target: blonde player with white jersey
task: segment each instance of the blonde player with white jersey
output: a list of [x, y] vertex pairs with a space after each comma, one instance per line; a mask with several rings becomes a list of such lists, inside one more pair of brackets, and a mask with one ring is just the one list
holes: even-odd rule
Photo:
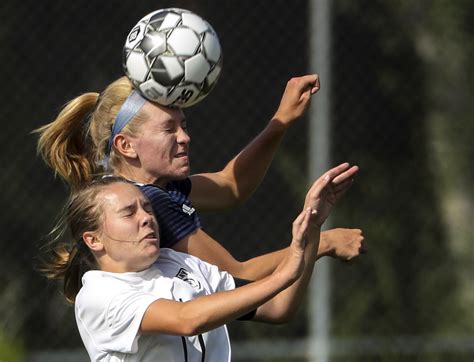
[[63, 280], [65, 297], [75, 304], [76, 319], [81, 336], [92, 361], [229, 361], [231, 356], [230, 344], [225, 323], [241, 318], [270, 323], [284, 323], [295, 313], [312, 273], [319, 241], [320, 229], [338, 197], [338, 190], [331, 181], [337, 177], [344, 178], [349, 165], [344, 163], [328, 171], [314, 183], [307, 195], [304, 210], [293, 222], [292, 239], [288, 253], [272, 274], [260, 280], [236, 287], [236, 282], [231, 275], [195, 257], [169, 249], [160, 249], [158, 225], [149, 201], [138, 188], [120, 177], [107, 177], [97, 180], [78, 190], [71, 197], [64, 216], [72, 236], [72, 243], [56, 245], [48, 262], [44, 263], [43, 272], [51, 278]]

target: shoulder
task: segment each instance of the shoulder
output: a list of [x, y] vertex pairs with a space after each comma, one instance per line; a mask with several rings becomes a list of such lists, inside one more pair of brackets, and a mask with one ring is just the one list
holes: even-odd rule
[[161, 274], [158, 268], [152, 267], [140, 272], [120, 273], [115, 273], [105, 272], [98, 270], [89, 271], [85, 273], [82, 279], [82, 286], [76, 298], [76, 306], [90, 307], [91, 306], [98, 309], [107, 309], [112, 301], [136, 294], [140, 291], [140, 286], [153, 278], [158, 278]]
[[100, 309], [106, 307], [115, 296], [129, 289], [130, 285], [125, 278], [119, 278], [115, 277], [115, 273], [109, 273], [98, 270], [90, 271], [85, 273], [82, 279], [82, 286], [76, 298], [76, 308], [87, 307], [85, 306], [93, 305]]
[[175, 180], [170, 182], [166, 185], [166, 189], [169, 191], [177, 191], [182, 193], [188, 196], [191, 190], [192, 184], [192, 183], [189, 177], [181, 180]]
[[145, 184], [135, 183], [136, 186], [139, 187], [142, 192], [148, 197], [160, 197], [162, 198], [169, 197], [168, 190], [152, 184]]
[[187, 179], [172, 181], [168, 183], [163, 187], [158, 186], [153, 184], [147, 184], [135, 183], [136, 186], [140, 188], [143, 193], [151, 200], [162, 199], [160, 200], [171, 199], [177, 201], [186, 202], [191, 190], [192, 184], [190, 178], [185, 178]]

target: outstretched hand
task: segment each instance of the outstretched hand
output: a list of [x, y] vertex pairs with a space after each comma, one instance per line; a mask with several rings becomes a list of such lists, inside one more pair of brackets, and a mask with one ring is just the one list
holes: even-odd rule
[[344, 194], [349, 188], [353, 181], [353, 177], [359, 170], [358, 166], [350, 166], [349, 163], [344, 163], [329, 170], [314, 182], [307, 194], [305, 201], [305, 208], [311, 208], [315, 217], [312, 218], [312, 224], [319, 227], [325, 222], [335, 204]]
[[286, 126], [290, 125], [297, 119], [302, 116], [310, 104], [311, 96], [317, 92], [320, 88], [319, 76], [315, 74], [292, 78], [288, 81], [278, 109], [273, 118], [273, 119], [277, 120]]

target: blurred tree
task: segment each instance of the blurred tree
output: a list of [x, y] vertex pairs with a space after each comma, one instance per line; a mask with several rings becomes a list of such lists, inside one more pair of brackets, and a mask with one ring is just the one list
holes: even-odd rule
[[[429, 104], [426, 126], [428, 136], [429, 164], [434, 176], [442, 218], [450, 251], [454, 258], [451, 268], [456, 275], [456, 281], [460, 284], [455, 296], [464, 313], [458, 315], [459, 323], [455, 329], [458, 333], [474, 333], [474, 315], [471, 310], [474, 303], [474, 290], [472, 286], [472, 267], [474, 263], [474, 173], [472, 165], [474, 158], [474, 86], [474, 70], [473, 66], [474, 44], [474, 2], [462, 0], [449, 3], [437, 0], [427, 3], [421, 3], [416, 10], [408, 8], [403, 11], [409, 14], [415, 30], [415, 39], [418, 53], [423, 61], [429, 75], [427, 79], [427, 96]], [[447, 330], [454, 330], [453, 325], [447, 326]]]

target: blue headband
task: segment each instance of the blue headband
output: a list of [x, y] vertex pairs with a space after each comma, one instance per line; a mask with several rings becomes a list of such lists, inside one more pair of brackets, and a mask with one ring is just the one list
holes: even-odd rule
[[139, 94], [136, 90], [133, 90], [123, 104], [118, 113], [112, 129], [111, 135], [109, 139], [107, 151], [106, 156], [108, 164], [108, 157], [111, 151], [114, 137], [121, 132], [121, 131], [134, 117], [141, 108], [142, 108], [146, 101], [146, 99]]

